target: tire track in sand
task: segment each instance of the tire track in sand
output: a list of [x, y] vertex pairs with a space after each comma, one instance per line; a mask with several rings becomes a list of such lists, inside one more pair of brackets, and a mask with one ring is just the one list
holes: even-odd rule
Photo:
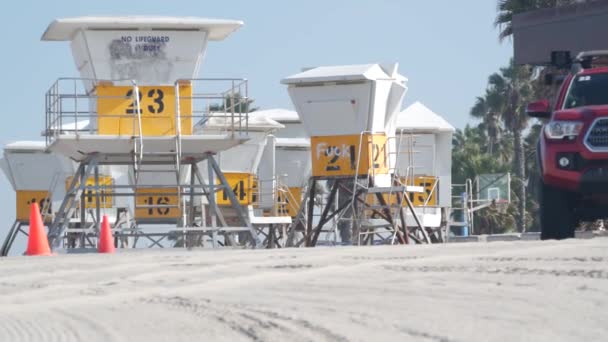
[[252, 341], [264, 341], [270, 338], [278, 339], [282, 337], [295, 341], [349, 341], [346, 337], [339, 335], [324, 327], [304, 319], [287, 316], [274, 311], [268, 311], [248, 308], [242, 305], [236, 305], [214, 302], [208, 299], [191, 299], [179, 296], [165, 297], [159, 296], [148, 298], [141, 298], [140, 302], [147, 304], [154, 304], [166, 306], [171, 309], [189, 313], [202, 318], [211, 319], [223, 325], [228, 326], [231, 330]]

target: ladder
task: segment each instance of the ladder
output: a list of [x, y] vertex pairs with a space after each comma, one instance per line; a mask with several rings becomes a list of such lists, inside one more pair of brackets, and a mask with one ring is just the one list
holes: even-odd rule
[[[466, 179], [464, 184], [452, 184], [452, 192], [456, 189], [464, 190], [464, 192], [457, 192], [458, 195], [452, 195], [451, 212], [449, 216], [450, 217], [449, 226], [462, 227], [469, 227], [469, 234], [473, 233], [473, 213], [472, 208], [474, 204], [473, 191], [473, 183], [471, 179]], [[462, 220], [460, 221], [455, 221], [451, 218], [452, 214], [461, 212]]]
[[[364, 210], [356, 210], [356, 200], [354, 196], [351, 204], [353, 208], [353, 218], [356, 224], [364, 220], [371, 221], [373, 217], [366, 217], [369, 210], [373, 212], [372, 216], [379, 214], [384, 217], [378, 221], [360, 225], [360, 229], [357, 233], [359, 245], [361, 242], [361, 238], [365, 237], [369, 243], [373, 243], [373, 237], [378, 234], [377, 230], [382, 230], [392, 232], [390, 244], [394, 244], [398, 236], [402, 243], [408, 243], [410, 238], [419, 243], [430, 243], [431, 240], [409, 197], [409, 193], [420, 193], [425, 190], [421, 187], [404, 184], [400, 176], [398, 165], [402, 134], [399, 135], [399, 139], [396, 144], [395, 164], [392, 168], [389, 164], [390, 186], [379, 186], [375, 185], [376, 169], [374, 165], [369, 168], [363, 184], [359, 181], [359, 162], [363, 145], [363, 135], [370, 132], [362, 132], [360, 136], [359, 150], [357, 158], [357, 165], [353, 185], [353, 193], [357, 192], [357, 188], [363, 188], [366, 203], [368, 194], [374, 194], [379, 203], [378, 205], [371, 205], [364, 203]], [[416, 234], [408, 230], [406, 219], [407, 214], [402, 202], [406, 204], [417, 225]], [[413, 152], [413, 145], [411, 141], [408, 149], [410, 165], [406, 168], [408, 174], [414, 175], [412, 162]], [[387, 163], [391, 163], [391, 155], [389, 151]], [[392, 203], [394, 197], [397, 203]], [[372, 150], [370, 145], [367, 150]], [[388, 194], [388, 198], [383, 197]], [[401, 226], [397, 221], [401, 221]]]
[[69, 226], [71, 221], [74, 216], [78, 203], [86, 187], [86, 179], [91, 175], [98, 164], [96, 156], [91, 156], [87, 162], [81, 162], [66, 191], [66, 194], [59, 209], [54, 217], [49, 229], [49, 240], [53, 249], [58, 248], [63, 238], [63, 234]]
[[132, 138], [133, 146], [133, 158], [134, 176], [137, 183], [138, 172], [143, 158], [143, 135], [142, 120], [141, 115], [142, 113], [139, 95], [139, 88], [136, 82], [132, 81], [133, 86], [132, 97], [136, 107], [135, 112], [137, 116], [137, 121], [133, 121], [133, 126], [137, 122], [137, 131], [134, 126], [132, 132], [138, 131], [138, 135]]
[[42, 202], [40, 207], [42, 219], [44, 224], [45, 222], [53, 217], [52, 207], [52, 196], [56, 186], [62, 174], [61, 172], [56, 172], [53, 176], [51, 180], [50, 185], [47, 192], [47, 197], [43, 204]]
[[[141, 175], [146, 174], [162, 174], [173, 173], [175, 176], [175, 185], [159, 186], [154, 186], [154, 188], [167, 188], [176, 189], [176, 193], [164, 193], [159, 195], [164, 195], [175, 196], [177, 199], [175, 204], [158, 204], [153, 203], [141, 204], [136, 200], [134, 206], [135, 210], [140, 209], [149, 209], [147, 210], [181, 208], [182, 197], [181, 177], [182, 142], [181, 135], [181, 124], [179, 90], [179, 83], [175, 83], [175, 96], [175, 124], [174, 149], [169, 152], [144, 152], [142, 121], [139, 97], [134, 95], [137, 116], [138, 134], [133, 140], [134, 162], [133, 160], [134, 186], [135, 190], [151, 186], [140, 184]], [[144, 157], [152, 159], [157, 165], [149, 165], [144, 161]], [[137, 94], [139, 90], [135, 82], [133, 82], [134, 86], [133, 94]], [[158, 165], [170, 165], [170, 168], [159, 168]]]

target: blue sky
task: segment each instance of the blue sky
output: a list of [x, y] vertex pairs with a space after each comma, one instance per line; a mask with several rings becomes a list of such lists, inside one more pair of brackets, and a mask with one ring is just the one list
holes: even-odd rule
[[[472, 121], [468, 114], [476, 96], [483, 94], [488, 76], [507, 63], [512, 53], [511, 42], [499, 43], [493, 23], [496, 12], [496, 0], [472, 0], [456, 2], [449, 0], [268, 0], [196, 1], [192, 0], [104, 1], [63, 0], [47, 1], [21, 0], [5, 3], [0, 14], [3, 46], [0, 61], [3, 67], [0, 87], [4, 124], [0, 125], [0, 141], [2, 145], [15, 140], [36, 140], [44, 126], [44, 93], [57, 77], [77, 76], [68, 44], [60, 42], [40, 42], [40, 36], [53, 18], [89, 15], [166, 15], [237, 19], [243, 20], [246, 24], [224, 42], [210, 42], [200, 76], [207, 77], [243, 77], [250, 80], [250, 93], [260, 108], [292, 107], [285, 88], [280, 82], [282, 78], [298, 72], [302, 67], [338, 64], [353, 64], [379, 62], [400, 62], [400, 73], [409, 78], [409, 90], [404, 104], [420, 101], [459, 128]], [[0, 218], [0, 240], [5, 234], [14, 217], [14, 193], [4, 177], [0, 177]]]

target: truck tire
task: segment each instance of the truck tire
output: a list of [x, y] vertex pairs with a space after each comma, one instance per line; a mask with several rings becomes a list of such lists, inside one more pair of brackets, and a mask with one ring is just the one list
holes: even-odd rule
[[578, 221], [575, 214], [572, 200], [573, 196], [571, 193], [546, 185], [541, 181], [539, 181], [539, 205], [541, 233], [541, 240], [557, 239], [557, 240], [573, 238]]

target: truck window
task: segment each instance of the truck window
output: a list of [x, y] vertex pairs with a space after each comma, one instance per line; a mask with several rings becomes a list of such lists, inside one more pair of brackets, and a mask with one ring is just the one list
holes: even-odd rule
[[608, 104], [608, 73], [601, 73], [603, 74], [580, 75], [576, 76], [573, 80], [565, 100], [564, 109], [587, 106]]

